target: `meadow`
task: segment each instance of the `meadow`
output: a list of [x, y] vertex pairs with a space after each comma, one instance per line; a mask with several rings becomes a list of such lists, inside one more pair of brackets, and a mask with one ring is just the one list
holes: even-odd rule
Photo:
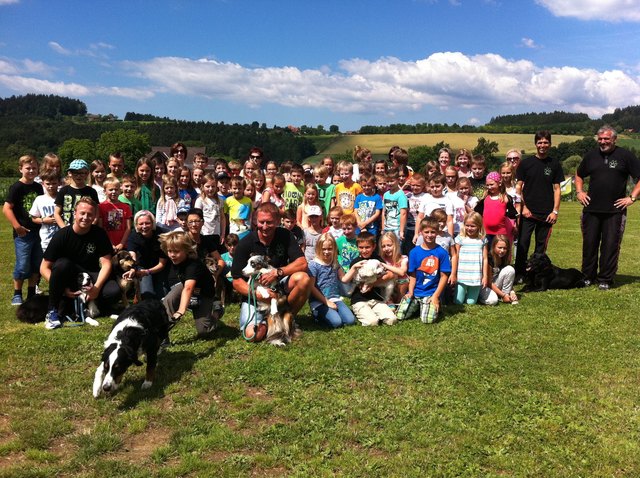
[[[594, 288], [524, 294], [519, 305], [447, 307], [442, 321], [428, 326], [412, 319], [392, 327], [365, 328], [358, 326], [332, 331], [317, 327], [304, 310], [298, 320], [304, 335], [286, 349], [244, 343], [237, 329], [238, 304], [229, 306], [223, 319], [225, 324], [213, 340], [198, 342], [188, 316], [171, 332], [173, 345], [161, 355], [157, 381], [150, 390], [141, 391], [143, 368], [130, 369], [118, 394], [96, 400], [91, 395], [92, 377], [112, 321], [100, 318], [101, 327], [66, 327], [53, 331], [17, 322], [10, 303], [13, 256], [9, 224], [1, 220], [0, 268], [5, 286], [0, 292], [0, 477], [157, 477], [313, 476], [386, 477], [463, 476], [600, 477], [640, 475], [640, 335], [638, 331], [640, 246], [640, 210], [634, 205], [629, 215], [616, 287], [605, 293]], [[548, 249], [553, 260], [562, 267], [580, 267], [579, 205], [564, 202]]]

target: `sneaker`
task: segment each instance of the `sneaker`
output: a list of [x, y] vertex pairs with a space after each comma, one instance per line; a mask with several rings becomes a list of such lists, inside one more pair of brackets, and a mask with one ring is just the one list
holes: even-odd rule
[[606, 291], [610, 290], [610, 284], [606, 283], [602, 282], [604, 283], [599, 283], [598, 288], [598, 289], [602, 291]]
[[17, 294], [15, 294], [12, 299], [11, 304], [13, 306], [18, 306], [22, 305], [23, 301], [23, 299], [21, 295]]
[[515, 291], [512, 290], [510, 293], [511, 303], [512, 305], [516, 305], [519, 303], [518, 298], [515, 292]]
[[42, 295], [43, 293], [44, 292], [40, 289], [39, 285], [36, 284], [35, 289], [35, 294], [38, 295]]
[[56, 329], [62, 327], [62, 322], [61, 324], [60, 318], [56, 310], [50, 310], [47, 314], [45, 320], [45, 329], [50, 330]]
[[584, 280], [584, 285], [585, 287], [589, 287], [593, 284], [591, 280], [587, 279]]

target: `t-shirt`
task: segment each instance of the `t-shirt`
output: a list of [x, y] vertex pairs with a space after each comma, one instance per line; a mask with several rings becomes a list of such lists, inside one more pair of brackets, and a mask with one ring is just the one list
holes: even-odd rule
[[332, 184], [321, 184], [317, 183], [316, 185], [318, 190], [318, 198], [321, 205], [323, 209], [323, 217], [327, 218], [331, 206], [331, 202], [335, 194], [335, 186]]
[[[365, 195], [364, 193], [359, 193], [356, 198], [354, 205], [354, 209], [358, 219], [362, 222], [372, 217], [376, 211], [381, 211], [383, 207], [382, 198], [377, 194], [370, 196]], [[377, 219], [366, 226], [365, 230], [371, 233], [375, 236], [377, 236], [380, 226], [380, 219]], [[357, 228], [357, 233], [361, 232], [360, 228]]]
[[309, 228], [304, 230], [305, 242], [305, 247], [304, 252], [306, 260], [309, 262], [313, 260], [315, 256], [315, 250], [318, 240], [322, 233], [323, 232], [316, 232]]
[[139, 191], [136, 197], [140, 202], [141, 210], [147, 210], [152, 211], [156, 209], [157, 204], [160, 197], [160, 188], [155, 184], [154, 187], [153, 192], [146, 184], [142, 184]]
[[458, 236], [455, 239], [455, 244], [460, 246], [458, 257], [458, 262], [457, 277], [459, 283], [469, 286], [474, 286], [481, 285], [483, 268], [483, 252], [487, 242], [486, 238], [473, 238]]
[[233, 262], [233, 258], [229, 252], [226, 252], [221, 255], [222, 260], [225, 262], [225, 276], [229, 282], [232, 282], [232, 278], [230, 272]]
[[301, 184], [297, 186], [291, 182], [286, 182], [284, 188], [283, 194], [283, 198], [285, 203], [285, 209], [297, 211], [298, 206], [302, 203], [304, 196], [304, 186], [305, 185]]
[[128, 239], [127, 250], [136, 253], [136, 260], [139, 266], [144, 269], [148, 269], [153, 267], [158, 264], [160, 259], [167, 259], [166, 254], [162, 251], [159, 240], [159, 235], [158, 231], [153, 231], [151, 236], [146, 238], [136, 231], [132, 231]]
[[202, 235], [216, 235], [220, 236], [221, 232], [221, 216], [224, 205], [217, 199], [219, 198], [213, 199], [202, 196], [196, 198], [195, 207], [203, 210], [204, 223], [201, 232]]
[[200, 235], [200, 242], [196, 246], [197, 255], [200, 260], [204, 261], [204, 259], [214, 251], [219, 251], [221, 247], [220, 244], [220, 240], [219, 236], [215, 235], [203, 236], [205, 235]]
[[421, 206], [431, 195], [427, 193], [421, 193], [415, 196], [412, 192], [408, 192], [406, 195], [408, 203], [408, 207], [406, 227], [407, 230], [415, 231], [417, 218], [421, 208]]
[[97, 184], [93, 184], [91, 187], [97, 192], [99, 202], [101, 202], [106, 201], [107, 197], [106, 193], [105, 192], [104, 187]]
[[553, 188], [554, 184], [560, 184], [564, 179], [563, 171], [559, 161], [549, 157], [543, 159], [533, 156], [523, 159], [516, 171], [516, 180], [524, 182], [522, 193], [522, 201], [534, 216], [544, 219], [552, 212], [554, 204], [554, 193]]
[[511, 235], [512, 223], [509, 221], [508, 216], [515, 218], [516, 212], [511, 199], [507, 194], [507, 201], [503, 202], [498, 198], [493, 198], [488, 196], [479, 202], [474, 210], [483, 216], [483, 223], [486, 234], [491, 235], [503, 234], [504, 235]]
[[[454, 235], [458, 235], [462, 226], [464, 222], [464, 218], [467, 214], [466, 210], [465, 203], [460, 197], [457, 192], [451, 192], [447, 194], [453, 205], [454, 211]], [[474, 196], [470, 196], [467, 201], [468, 206], [473, 209], [478, 203], [478, 199]]]
[[357, 183], [353, 183], [350, 187], [346, 187], [344, 183], [340, 183], [335, 186], [336, 205], [342, 208], [344, 214], [349, 214], [353, 213], [355, 200], [358, 194], [362, 192], [361, 186]]
[[199, 297], [215, 297], [215, 286], [213, 278], [211, 274], [204, 264], [199, 259], [193, 258], [188, 258], [177, 265], [170, 262], [171, 266], [169, 272], [170, 276], [174, 274], [183, 285], [188, 280], [195, 280], [196, 282], [192, 296]]
[[385, 192], [383, 200], [384, 208], [383, 214], [385, 218], [384, 223], [384, 231], [389, 231], [400, 232], [400, 213], [401, 209], [408, 209], [408, 202], [405, 194], [401, 189], [393, 193], [390, 191]]
[[359, 256], [359, 251], [357, 245], [357, 238], [349, 239], [345, 235], [341, 235], [336, 239], [337, 251], [337, 257], [338, 263], [342, 268], [344, 272], [348, 271], [351, 263], [355, 258]]
[[99, 203], [97, 191], [90, 186], [85, 186], [81, 188], [75, 188], [70, 185], [64, 185], [57, 193], [55, 201], [56, 206], [61, 207], [61, 216], [66, 226], [67, 225], [72, 225], [74, 221], [74, 212], [76, 203], [83, 197], [87, 196], [92, 198], [97, 203]]
[[105, 201], [99, 204], [99, 213], [102, 223], [102, 227], [106, 232], [113, 246], [120, 244], [124, 235], [128, 223], [131, 219], [132, 215], [128, 205], [117, 201], [113, 203]]
[[[42, 185], [34, 182], [29, 184], [24, 183], [21, 181], [16, 181], [9, 189], [6, 201], [13, 206], [12, 210], [19, 224], [35, 234], [39, 231], [40, 226], [35, 224], [30, 217], [29, 213], [36, 198], [44, 193]], [[13, 238], [17, 237], [15, 230], [13, 230]]]
[[[55, 209], [55, 199], [47, 194], [44, 194], [36, 197], [30, 210], [29, 211], [29, 215], [33, 217], [43, 218], [52, 217]], [[59, 230], [57, 223], [51, 224], [42, 224], [39, 228], [42, 250], [45, 251], [49, 243], [54, 234]]]
[[245, 196], [238, 200], [234, 196], [230, 196], [225, 201], [224, 211], [229, 217], [229, 232], [234, 233], [241, 237], [243, 237], [251, 228], [251, 223], [250, 223], [252, 208], [252, 203], [251, 199]]
[[65, 258], [72, 259], [75, 264], [86, 271], [91, 272], [98, 272], [100, 268], [99, 259], [104, 256], [111, 255], [113, 251], [113, 248], [106, 232], [98, 226], [92, 225], [87, 233], [81, 235], [76, 233], [72, 227], [66, 227], [59, 230], [52, 238], [44, 254], [44, 259], [53, 262], [61, 258]]
[[[309, 261], [309, 272], [310, 276], [315, 278], [315, 286], [321, 293], [325, 297], [329, 299], [335, 299], [340, 298], [340, 282], [338, 274], [338, 268], [332, 265], [323, 264], [315, 260]], [[317, 307], [321, 303], [311, 295], [309, 301], [312, 308]]]
[[451, 274], [451, 265], [448, 253], [441, 246], [437, 245], [432, 249], [426, 249], [423, 247], [415, 247], [410, 251], [409, 258], [408, 272], [415, 275], [416, 279], [414, 291], [414, 297], [418, 298], [429, 297], [437, 290], [440, 278], [440, 273]]
[[[120, 194], [117, 200], [129, 206], [133, 217], [139, 211], [143, 210], [142, 205], [140, 201], [134, 197], [132, 199], [128, 199], [124, 194]], [[155, 210], [155, 206], [154, 208], [153, 210]]]
[[184, 189], [178, 189], [179, 200], [177, 204], [178, 212], [187, 211], [194, 207], [195, 202], [198, 196], [198, 194], [196, 190], [192, 188], [188, 188]]
[[452, 200], [448, 195], [444, 195], [441, 197], [434, 197], [430, 195], [420, 204], [420, 212], [424, 214], [425, 217], [429, 217], [435, 209], [444, 209], [448, 217], [449, 216], [453, 216], [455, 211]]
[[437, 235], [435, 240], [436, 244], [443, 248], [449, 254], [450, 250], [454, 245], [454, 238], [446, 231], [442, 231]]
[[627, 183], [630, 176], [635, 182], [640, 176], [640, 162], [630, 151], [617, 146], [610, 154], [606, 155], [598, 149], [591, 151], [585, 155], [577, 170], [577, 175], [583, 178], [589, 178], [588, 194], [591, 199], [589, 205], [584, 208], [585, 211], [593, 213], [621, 213], [623, 209], [614, 207], [615, 201], [627, 195]]

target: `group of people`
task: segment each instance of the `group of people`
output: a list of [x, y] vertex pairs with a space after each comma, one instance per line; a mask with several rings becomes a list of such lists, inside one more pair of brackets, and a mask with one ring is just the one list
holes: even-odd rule
[[[353, 163], [325, 157], [318, 165], [266, 162], [261, 148], [252, 148], [244, 161], [209, 160], [204, 154], [194, 155], [192, 168], [186, 165], [187, 149], [181, 142], [172, 146], [168, 161], [140, 158], [132, 175], [126, 174], [122, 155], [112, 154], [107, 164], [76, 159], [70, 163], [63, 180], [61, 160], [49, 153], [40, 165], [32, 155], [19, 158], [21, 179], [11, 187], [3, 209], [14, 230], [16, 258], [13, 305], [21, 304], [23, 281], [28, 280], [27, 298], [34, 295], [41, 275], [49, 282], [49, 311], [44, 327], [54, 330], [64, 323], [66, 298], [78, 295], [77, 273], [88, 272], [94, 280], [88, 296], [106, 306], [115, 302], [121, 293], [112, 273], [111, 256], [124, 248], [134, 256], [138, 267], [124, 274], [125, 279], [139, 279], [142, 299], [162, 298], [172, 320], [177, 321], [190, 309], [200, 338], [213, 334], [231, 294], [241, 295], [240, 324], [249, 340], [256, 339], [249, 323], [263, 320], [251, 301], [249, 280], [242, 273], [251, 255], [264, 255], [274, 269], [257, 279], [270, 290], [268, 300], [276, 295], [274, 284], [284, 291], [294, 316], [309, 302], [314, 319], [329, 326], [391, 324], [418, 314], [424, 323], [438, 319], [442, 303], [469, 304], [519, 303], [513, 286], [523, 277], [532, 236], [536, 252], [545, 252], [551, 231], [560, 213], [560, 184], [565, 178], [559, 161], [549, 156], [551, 133], [542, 130], [534, 136], [536, 154], [522, 159], [519, 151], [511, 149], [497, 171], [487, 172], [485, 158], [463, 149], [455, 156], [445, 148], [419, 172], [408, 167], [408, 151], [393, 146], [387, 158], [374, 161], [369, 149], [356, 147]], [[640, 182], [627, 195], [627, 180], [640, 178], [640, 162], [628, 151], [615, 145], [616, 132], [606, 125], [597, 132], [599, 148], [586, 155], [575, 174], [578, 199], [583, 205], [583, 270], [588, 281], [606, 291], [614, 281], [626, 212], [640, 192]], [[368, 268], [373, 258], [382, 266], [376, 277], [363, 284], [360, 277]]]

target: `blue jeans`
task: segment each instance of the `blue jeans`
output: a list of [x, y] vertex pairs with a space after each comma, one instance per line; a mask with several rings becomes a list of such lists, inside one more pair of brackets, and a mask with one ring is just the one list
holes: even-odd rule
[[34, 274], [39, 272], [43, 256], [39, 234], [38, 232], [32, 231], [27, 234], [23, 237], [15, 237], [14, 244], [16, 261], [13, 276], [13, 280], [25, 280], [29, 278]]
[[348, 306], [342, 301], [342, 300], [334, 302], [337, 306], [337, 310], [331, 309], [325, 304], [316, 303], [312, 308], [312, 312], [314, 319], [333, 328], [337, 328], [346, 325], [353, 325], [355, 322], [355, 316]]

